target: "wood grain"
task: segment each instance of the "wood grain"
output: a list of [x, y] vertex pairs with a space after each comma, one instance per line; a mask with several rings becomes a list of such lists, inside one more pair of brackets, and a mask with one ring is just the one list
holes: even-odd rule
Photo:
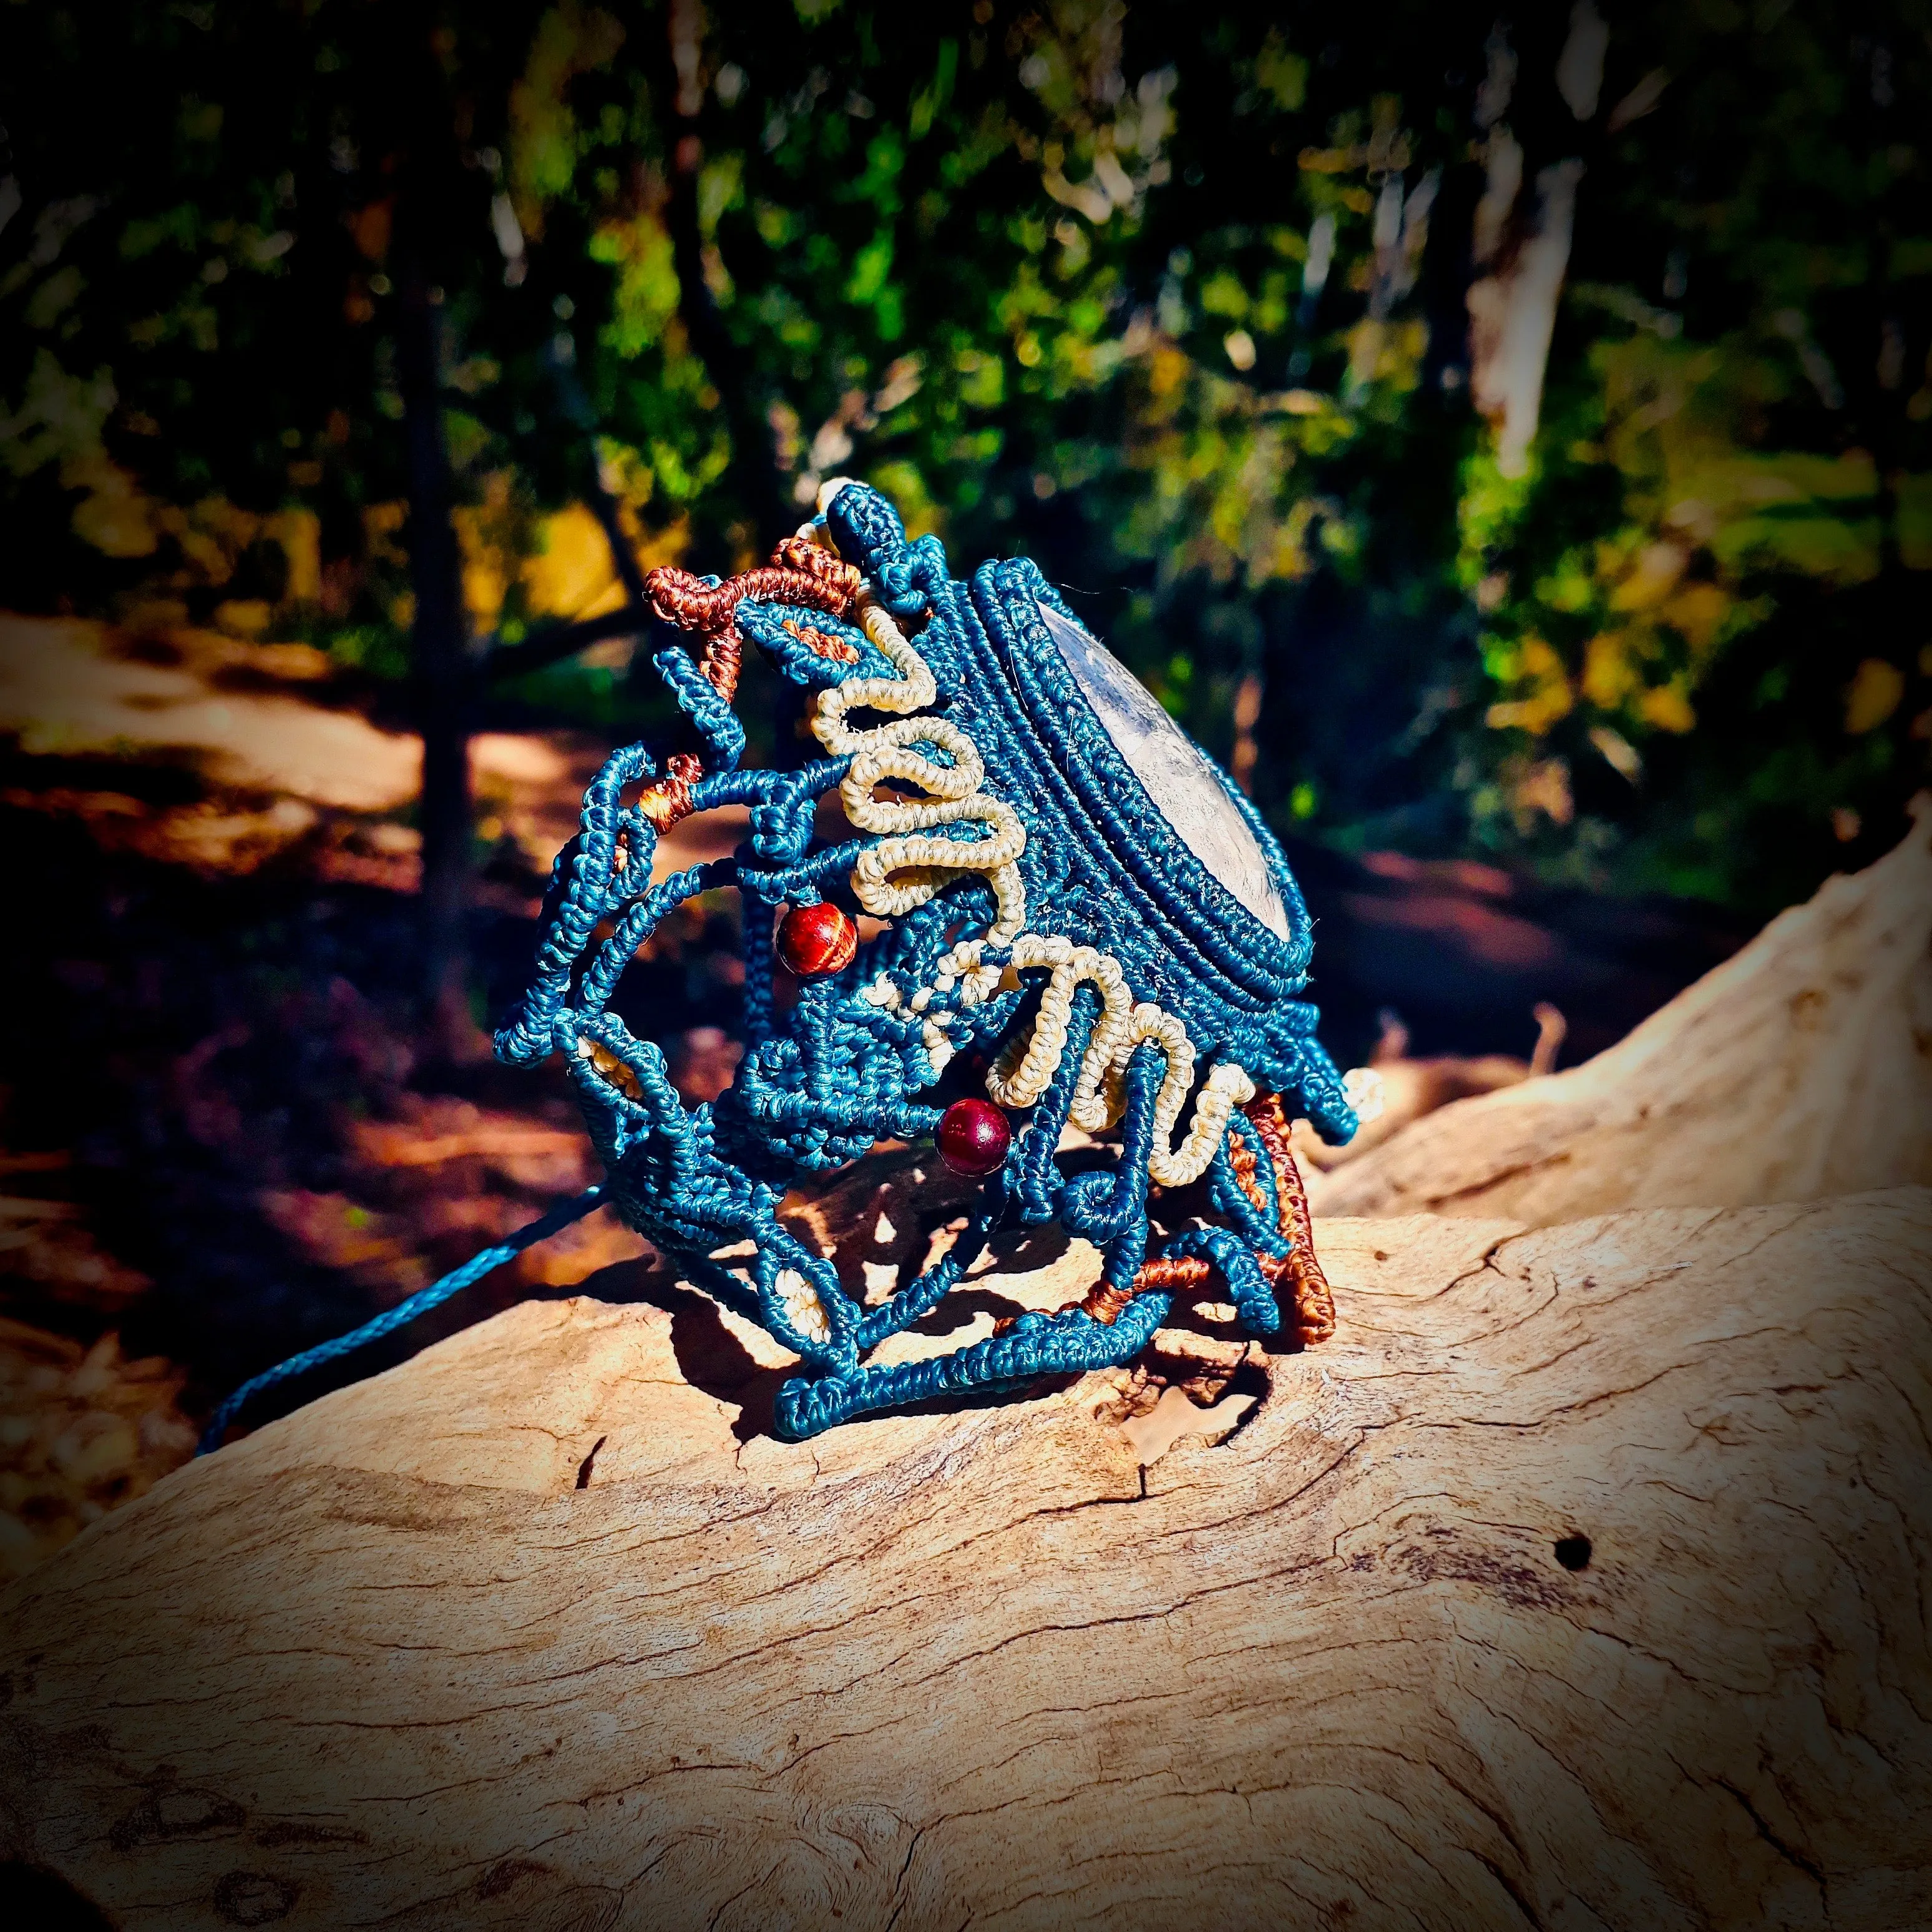
[[[861, 1422], [800, 1447], [745, 1432], [776, 1360], [688, 1291], [642, 1282], [662, 1306], [580, 1298], [517, 1308], [170, 1477], [1, 1597], [0, 1796], [9, 1855], [56, 1872], [123, 1927], [934, 1928], [1102, 1926], [1901, 1928], [1932, 1918], [1932, 1670], [1929, 1670], [1932, 1194], [1910, 1190], [1787, 1207], [1641, 1211], [1535, 1232], [1466, 1218], [1330, 1222], [1323, 1234], [1342, 1318], [1334, 1343], [1258, 1366], [1179, 1433], [1175, 1396], [1100, 1376], [1007, 1404]], [[1060, 1294], [1091, 1263], [1072, 1254], [1018, 1258], [980, 1282], [986, 1304]], [[1208, 1335], [1175, 1336], [1175, 1350], [1240, 1354]]]
[[1779, 916], [1745, 949], [1670, 1002], [1618, 1044], [1574, 1070], [1450, 1104], [1309, 1182], [1316, 1212], [1336, 1215], [1472, 1214], [1548, 1225], [1635, 1205], [1743, 1205], [1932, 1181], [1932, 798], [1919, 798], [1912, 831], [1893, 852], [1860, 874], [1831, 879], [1808, 904]]

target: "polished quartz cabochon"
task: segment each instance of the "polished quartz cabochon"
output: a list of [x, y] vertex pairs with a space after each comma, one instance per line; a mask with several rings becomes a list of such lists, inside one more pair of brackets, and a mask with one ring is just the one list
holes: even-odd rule
[[1210, 761], [1148, 690], [1096, 639], [1045, 603], [1036, 602], [1040, 615], [1064, 664], [1102, 726], [1163, 817], [1206, 870], [1262, 925], [1284, 941], [1290, 934], [1286, 911], [1264, 853]]

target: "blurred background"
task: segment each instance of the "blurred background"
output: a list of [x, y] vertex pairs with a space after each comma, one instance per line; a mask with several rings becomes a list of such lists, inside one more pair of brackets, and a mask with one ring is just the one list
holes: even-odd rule
[[[1417, 1105], [1599, 1051], [1820, 882], [1892, 844], [1932, 749], [1932, 0], [1581, 0], [1575, 5], [1229, 8], [1102, 0], [664, 1], [16, 0], [0, 14], [0, 802], [15, 910], [0, 967], [0, 1568], [20, 1571], [186, 1456], [195, 1424], [239, 1377], [386, 1306], [592, 1176], [563, 1081], [495, 1070], [486, 1032], [522, 983], [544, 875], [604, 753], [666, 722], [640, 574], [661, 562], [724, 574], [754, 562], [836, 473], [872, 481], [966, 568], [1024, 551], [1253, 796], [1285, 838], [1318, 920], [1315, 991], [1338, 1060], [1407, 1060]], [[622, 1004], [694, 1100], [716, 1093], [734, 1064], [736, 904], [687, 907], [632, 970]], [[643, 1245], [598, 1217], [449, 1310], [446, 1326], [530, 1292], [621, 1291]], [[757, 760], [784, 757], [754, 666], [740, 704]], [[729, 849], [736, 825], [681, 826], [677, 860]]]

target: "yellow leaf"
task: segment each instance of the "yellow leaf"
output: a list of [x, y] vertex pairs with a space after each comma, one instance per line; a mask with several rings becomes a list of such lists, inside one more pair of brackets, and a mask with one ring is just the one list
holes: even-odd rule
[[212, 615], [217, 628], [250, 638], [261, 637], [268, 628], [272, 616], [272, 607], [266, 598], [227, 599], [216, 606]]
[[1527, 823], [1540, 812], [1558, 826], [1570, 824], [1574, 810], [1568, 766], [1561, 759], [1547, 759], [1531, 764], [1512, 787], [1511, 804], [1520, 820]]
[[1594, 706], [1604, 710], [1616, 710], [1636, 689], [1641, 681], [1640, 674], [1631, 660], [1628, 634], [1608, 632], [1592, 638], [1586, 646], [1582, 682], [1583, 694]]
[[1701, 656], [1711, 649], [1732, 607], [1733, 599], [1720, 585], [1702, 582], [1684, 586], [1664, 604], [1658, 615], [1681, 633], [1695, 654]]
[[1612, 609], [1627, 611], [1646, 608], [1662, 601], [1676, 587], [1689, 561], [1689, 551], [1679, 544], [1664, 541], [1648, 544], [1639, 552], [1630, 573], [1617, 586], [1610, 599]]
[[1899, 668], [1886, 660], [1868, 658], [1859, 664], [1846, 694], [1845, 730], [1852, 736], [1867, 733], [1885, 722], [1896, 710], [1904, 694], [1906, 680]]
[[477, 627], [486, 630], [494, 628], [507, 592], [507, 581], [498, 555], [487, 554], [464, 563], [462, 571], [463, 592], [466, 607]]
[[405, 500], [398, 500], [367, 505], [362, 513], [370, 560], [398, 566], [407, 566], [408, 552], [399, 538], [407, 522], [408, 506]]
[[92, 492], [74, 509], [70, 522], [76, 535], [108, 557], [130, 558], [153, 554], [158, 541], [148, 502], [128, 473], [104, 462], [89, 479]]
[[288, 571], [284, 595], [288, 601], [300, 603], [314, 602], [320, 596], [321, 585], [320, 518], [314, 512], [299, 508], [284, 511], [266, 520], [262, 533], [278, 543], [284, 551]]
[[588, 508], [580, 503], [570, 505], [538, 522], [537, 554], [524, 560], [521, 573], [531, 610], [538, 614], [575, 617], [598, 615], [622, 605], [625, 595], [602, 526]]
[[1532, 690], [1520, 698], [1491, 706], [1485, 721], [1493, 728], [1520, 728], [1538, 736], [1545, 734], [1574, 708], [1576, 697], [1562, 657], [1546, 640], [1532, 634], [1522, 640], [1515, 652], [1517, 677], [1531, 682]]
[[1165, 396], [1177, 390], [1185, 379], [1191, 364], [1184, 352], [1165, 343], [1157, 347], [1150, 360], [1148, 379], [1150, 388], [1156, 398]]
[[1675, 682], [1646, 691], [1638, 702], [1637, 710], [1646, 722], [1660, 729], [1679, 734], [1689, 733], [1696, 725], [1696, 714], [1681, 686]]

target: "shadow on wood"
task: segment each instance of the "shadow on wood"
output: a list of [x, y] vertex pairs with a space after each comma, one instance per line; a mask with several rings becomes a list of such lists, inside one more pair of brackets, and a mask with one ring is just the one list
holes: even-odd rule
[[[848, 1928], [1071, 1925], [1899, 1927], [1932, 1912], [1932, 1698], [1923, 1616], [1932, 1461], [1925, 1431], [1932, 1195], [1906, 1191], [1788, 1207], [1642, 1211], [1532, 1233], [1472, 1219], [1330, 1222], [1324, 1233], [1343, 1320], [1334, 1343], [1265, 1364], [1264, 1398], [1151, 1426], [1120, 1377], [1096, 1376], [1018, 1403], [860, 1422], [800, 1446], [740, 1436], [730, 1389], [686, 1374], [679, 1308], [578, 1299], [521, 1306], [170, 1478], [0, 1598], [4, 1854], [53, 1873], [122, 1926]], [[1030, 1273], [986, 1278], [989, 1300], [1056, 1296], [1091, 1262], [1071, 1250]]]

